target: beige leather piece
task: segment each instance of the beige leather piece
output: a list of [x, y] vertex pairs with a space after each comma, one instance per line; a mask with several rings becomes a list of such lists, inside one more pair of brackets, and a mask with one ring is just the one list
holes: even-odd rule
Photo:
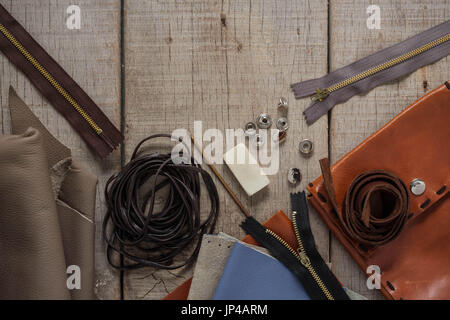
[[54, 136], [50, 134], [44, 126], [17, 94], [14, 89], [10, 86], [9, 91], [9, 98], [12, 134], [22, 134], [30, 127], [37, 129], [41, 134], [45, 149], [47, 152], [49, 167], [53, 167], [58, 162], [71, 156], [71, 152], [69, 148], [60, 143]]
[[85, 217], [82, 213], [78, 212], [57, 199], [57, 208], [62, 236], [65, 255], [66, 266], [75, 265], [79, 266], [81, 273], [81, 289], [70, 290], [72, 299], [79, 300], [86, 300], [95, 299], [94, 289], [95, 281], [94, 256], [95, 227], [92, 221]]
[[71, 290], [72, 298], [78, 300], [95, 299], [94, 287], [95, 285], [95, 227], [94, 223], [95, 217], [95, 206], [97, 178], [86, 170], [84, 167], [75, 161], [73, 161], [68, 171], [62, 184], [57, 202], [57, 206], [63, 239], [65, 256], [67, 265], [78, 265], [81, 270], [81, 289]]
[[43, 146], [41, 134], [35, 129], [28, 129], [23, 135], [5, 136], [0, 136], [0, 283], [0, 299], [70, 299], [70, 294], [66, 285], [66, 266], [61, 233], [49, 175], [48, 162]]
[[[19, 134], [26, 131], [26, 135], [0, 136], [0, 143], [0, 177], [2, 186], [0, 200], [3, 205], [3, 197], [9, 199], [9, 206], [0, 206], [0, 247], [0, 298], [9, 299], [95, 299], [94, 287], [95, 275], [94, 253], [95, 219], [95, 206], [97, 178], [86, 170], [82, 165], [72, 160], [70, 150], [52, 136], [14, 91], [10, 87], [10, 109], [12, 121], [12, 131]], [[81, 273], [81, 289], [68, 290], [66, 283], [68, 276], [65, 269], [71, 265], [79, 266]], [[27, 253], [21, 260], [15, 256], [28, 251], [34, 252], [32, 258], [37, 261], [29, 266], [26, 261]], [[21, 245], [22, 250], [17, 250], [13, 240], [22, 237], [29, 240]], [[2, 275], [9, 273], [7, 286], [3, 286]], [[35, 217], [36, 206], [46, 213]], [[30, 147], [26, 142], [33, 137], [34, 144]], [[20, 223], [12, 221], [18, 215]], [[26, 168], [22, 163], [23, 157], [27, 162]], [[30, 193], [27, 189], [33, 189], [37, 194]], [[38, 129], [25, 129], [31, 126]], [[36, 247], [45, 249], [36, 251]], [[29, 277], [36, 281], [29, 282]], [[21, 185], [27, 186], [21, 190]], [[2, 272], [7, 268], [8, 272]]]
[[72, 163], [65, 175], [64, 181], [62, 182], [58, 198], [66, 203], [71, 207], [80, 212], [91, 220], [94, 220], [95, 212], [96, 189], [97, 183], [97, 177], [90, 173], [86, 168], [76, 161], [72, 161]]

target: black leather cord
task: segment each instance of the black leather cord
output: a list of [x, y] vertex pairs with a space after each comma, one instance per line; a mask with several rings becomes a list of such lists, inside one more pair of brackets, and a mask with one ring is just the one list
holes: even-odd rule
[[[107, 244], [107, 255], [109, 263], [116, 269], [127, 270], [148, 266], [164, 269], [175, 269], [185, 266], [195, 259], [200, 248], [202, 234], [213, 232], [219, 212], [219, 196], [215, 185], [209, 173], [204, 170], [199, 164], [174, 164], [171, 158], [171, 154], [149, 153], [141, 153], [141, 147], [146, 141], [161, 137], [171, 139], [171, 134], [157, 134], [148, 137], [140, 142], [136, 147], [129, 163], [120, 171], [111, 176], [107, 182], [105, 192], [105, 196], [108, 209], [103, 222], [103, 236]], [[201, 221], [200, 212], [201, 178], [204, 183], [209, 196], [211, 206], [209, 214], [205, 221]], [[173, 265], [173, 259], [192, 243], [197, 240], [193, 253], [183, 262]], [[156, 194], [165, 186], [169, 189], [162, 209], [158, 212], [154, 211]], [[115, 253], [125, 256], [124, 262], [122, 266], [112, 258]]]

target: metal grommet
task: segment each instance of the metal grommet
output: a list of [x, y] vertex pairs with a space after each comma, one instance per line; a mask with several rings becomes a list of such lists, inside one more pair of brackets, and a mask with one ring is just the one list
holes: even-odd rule
[[420, 179], [416, 178], [417, 179], [412, 180], [410, 184], [410, 189], [412, 194], [418, 196], [422, 195], [425, 191], [426, 190], [426, 186], [425, 182]]
[[307, 155], [309, 155], [313, 150], [313, 143], [308, 139], [303, 139], [299, 144], [299, 150], [302, 154]]
[[258, 134], [253, 135], [252, 140], [253, 138], [253, 144], [254, 142], [256, 146], [259, 147], [263, 146], [265, 143], [266, 142], [264, 136], [260, 135], [262, 134], [256, 133]]
[[279, 101], [278, 106], [279, 108], [283, 108], [287, 109], [288, 107], [288, 103], [286, 99], [287, 98], [281, 97]]
[[259, 128], [264, 129], [270, 128], [271, 124], [272, 126], [272, 121], [271, 117], [267, 114], [263, 113], [258, 116], [257, 121], [256, 121]]
[[282, 117], [277, 120], [276, 125], [277, 129], [281, 131], [286, 131], [289, 127], [289, 123], [287, 118], [286, 117]]
[[301, 174], [300, 169], [296, 168], [290, 168], [288, 171], [288, 180], [291, 184], [295, 184], [299, 183], [302, 179], [302, 175]]
[[255, 122], [251, 121], [249, 122], [247, 122], [244, 127], [244, 131], [245, 135], [250, 136], [251, 136], [257, 133], [256, 132], [257, 126]]

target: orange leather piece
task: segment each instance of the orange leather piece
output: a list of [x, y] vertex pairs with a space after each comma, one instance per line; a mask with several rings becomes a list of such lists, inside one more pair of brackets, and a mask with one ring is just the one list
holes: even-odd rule
[[186, 281], [179, 286], [166, 296], [161, 300], [187, 300], [192, 281], [192, 277]]
[[365, 273], [368, 265], [377, 265], [381, 268], [382, 292], [388, 299], [450, 299], [450, 220], [448, 214], [450, 210], [450, 200], [448, 196], [450, 187], [450, 172], [449, 168], [450, 150], [449, 146], [450, 136], [450, 86], [442, 85], [418, 100], [373, 134], [330, 168], [335, 189], [338, 211], [342, 209], [347, 190], [355, 177], [361, 173], [373, 170], [386, 170], [398, 176], [409, 187], [410, 182], [417, 177], [426, 183], [426, 191], [420, 197], [410, 193], [409, 202], [410, 212], [409, 219], [398, 237], [385, 245], [365, 248], [348, 236], [333, 211], [331, 203], [325, 190], [322, 177], [315, 180], [308, 188], [311, 195], [308, 199], [316, 209], [336, 237], [343, 245]]
[[[280, 211], [267, 220], [263, 225], [278, 234], [294, 248], [297, 249], [298, 245], [291, 221], [281, 209]], [[190, 278], [162, 299], [165, 300], [187, 300], [191, 284], [192, 278]], [[250, 236], [248, 235], [241, 241], [251, 244], [256, 245], [260, 245]]]

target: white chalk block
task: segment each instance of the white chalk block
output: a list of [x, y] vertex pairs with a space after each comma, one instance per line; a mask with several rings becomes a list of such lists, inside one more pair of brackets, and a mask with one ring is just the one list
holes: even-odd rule
[[227, 165], [243, 188], [248, 195], [251, 196], [268, 185], [270, 180], [263, 174], [261, 169], [254, 157], [250, 153], [247, 147], [242, 142], [233, 148], [227, 151], [224, 155], [224, 160]]

